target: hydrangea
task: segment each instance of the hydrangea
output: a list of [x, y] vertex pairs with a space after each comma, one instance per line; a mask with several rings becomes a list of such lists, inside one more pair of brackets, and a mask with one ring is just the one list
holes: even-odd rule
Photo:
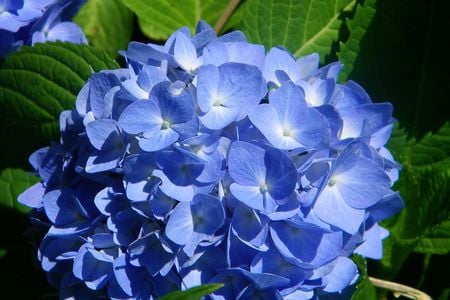
[[103, 71], [92, 75], [76, 97], [76, 109], [62, 112], [60, 119], [61, 141], [32, 154], [29, 160], [43, 180], [20, 195], [19, 201], [33, 208], [31, 220], [47, 232], [39, 247], [38, 257], [51, 284], [58, 288], [62, 299], [96, 299], [101, 296], [116, 299], [155, 299], [171, 291], [216, 282], [224, 283], [223, 287], [207, 297], [215, 299], [311, 299], [323, 294], [338, 293], [357, 281], [358, 269], [349, 256], [356, 253], [368, 258], [380, 259], [382, 255], [382, 241], [389, 233], [377, 223], [401, 210], [403, 203], [398, 193], [391, 189], [398, 176], [399, 166], [385, 147], [393, 126], [392, 107], [389, 103], [373, 103], [364, 90], [355, 82], [338, 83], [339, 62], [319, 67], [319, 55], [313, 54], [298, 58], [279, 46], [266, 51], [262, 45], [248, 43], [242, 32], [236, 31], [217, 37], [211, 27], [200, 21], [194, 36], [185, 28], [179, 29], [162, 45], [132, 42], [123, 54], [127, 61], [127, 68]]
[[73, 16], [87, 0], [0, 0], [0, 58], [4, 57], [22, 45], [33, 45], [40, 42], [60, 40], [75, 43], [87, 43], [86, 39], [81, 29], [74, 23], [69, 21]]

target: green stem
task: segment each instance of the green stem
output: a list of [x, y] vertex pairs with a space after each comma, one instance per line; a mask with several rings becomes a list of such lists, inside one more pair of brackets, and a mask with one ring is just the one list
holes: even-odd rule
[[222, 30], [224, 26], [238, 5], [240, 1], [241, 0], [230, 0], [230, 1], [224, 12], [221, 16], [216, 23], [214, 27], [215, 32], [218, 33]]

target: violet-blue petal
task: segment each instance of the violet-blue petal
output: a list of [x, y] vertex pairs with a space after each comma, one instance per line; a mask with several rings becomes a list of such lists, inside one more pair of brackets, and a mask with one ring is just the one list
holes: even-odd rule
[[270, 233], [276, 247], [285, 258], [292, 263], [307, 268], [316, 268], [336, 258], [339, 254], [340, 249], [342, 245], [342, 234], [339, 232], [331, 232], [310, 224], [306, 223], [280, 222], [272, 222], [270, 226]]
[[231, 227], [234, 234], [240, 239], [247, 244], [252, 247], [258, 248], [265, 244], [268, 235], [269, 223], [267, 217], [258, 213], [254, 210], [244, 206], [240, 206], [234, 210], [233, 217], [231, 223]]

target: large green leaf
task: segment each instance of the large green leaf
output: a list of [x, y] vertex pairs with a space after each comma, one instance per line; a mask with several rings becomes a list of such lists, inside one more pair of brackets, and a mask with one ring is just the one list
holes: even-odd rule
[[450, 219], [448, 219], [433, 227], [428, 234], [421, 238], [414, 248], [414, 251], [426, 254], [437, 254], [444, 255], [450, 253]]
[[[399, 190], [405, 202], [406, 207], [397, 218], [389, 220], [384, 224], [391, 232], [391, 237], [385, 242], [384, 257], [382, 262], [387, 276], [394, 276], [408, 256], [415, 247], [424, 247], [427, 242], [430, 247], [429, 238], [433, 238], [436, 243], [438, 238], [448, 238], [448, 222], [450, 215], [450, 123], [446, 124], [436, 132], [427, 134], [419, 142], [414, 139], [407, 140], [405, 131], [395, 127], [391, 140], [388, 145], [394, 156], [403, 166], [401, 176], [395, 187]], [[437, 253], [428, 248], [427, 253]], [[444, 251], [441, 247], [439, 251]]]
[[162, 297], [161, 300], [198, 300], [203, 297], [217, 290], [223, 286], [222, 284], [206, 284], [196, 287], [194, 287], [184, 291], [176, 291]]
[[363, 8], [358, 8], [354, 20], [350, 25], [350, 38], [341, 48], [340, 59], [346, 65], [345, 70], [349, 78], [361, 84], [375, 100], [384, 101], [388, 100], [394, 104], [394, 114], [398, 119], [409, 135], [419, 138], [431, 130], [438, 130], [449, 118], [450, 114], [449, 95], [446, 87], [450, 79], [450, 44], [446, 40], [450, 35], [450, 19], [448, 15], [450, 8], [450, 1], [396, 0], [376, 0], [367, 0]]
[[150, 1], [142, 0], [122, 0], [138, 17], [139, 24], [142, 31], [149, 37], [156, 40], [164, 40], [177, 29], [184, 26], [188, 26], [193, 32], [199, 20], [204, 20], [213, 26], [223, 13], [228, 5], [228, 1], [200, 0], [185, 0], [181, 1], [175, 0], [154, 0]]
[[89, 0], [82, 8], [74, 19], [75, 22], [80, 25], [88, 39], [90, 44], [99, 49], [106, 51], [112, 57], [116, 57], [119, 49], [125, 49], [131, 37], [133, 26], [133, 14], [122, 2], [122, 0]]
[[341, 80], [346, 80], [353, 69], [353, 66], [360, 50], [360, 44], [376, 13], [376, 4], [377, 0], [366, 0], [363, 5], [357, 4], [356, 11], [352, 21], [351, 19], [347, 20], [347, 27], [350, 33], [348, 40], [344, 43], [340, 42], [340, 49], [338, 55], [339, 59], [344, 65], [340, 75]]
[[19, 169], [3, 169], [0, 174], [0, 208], [6, 207], [13, 208], [19, 211], [28, 213], [29, 209], [17, 202], [17, 197], [27, 188], [39, 181], [38, 177], [34, 176], [23, 170]]
[[353, 0], [270, 0], [266, 1], [254, 0], [248, 0], [246, 4], [246, 11], [243, 21], [243, 29], [250, 41], [257, 43], [261, 43], [270, 48], [279, 45], [284, 46], [297, 56], [318, 52], [320, 54], [322, 63], [331, 51], [334, 43], [338, 42], [339, 32], [343, 21], [342, 14], [352, 10], [357, 1]]
[[0, 167], [26, 165], [28, 155], [39, 147], [48, 144], [50, 140], [58, 139], [59, 127], [58, 121], [60, 112], [65, 109], [72, 109], [77, 94], [85, 82], [93, 72], [118, 67], [117, 63], [102, 52], [89, 46], [57, 42], [53, 43], [38, 44], [33, 47], [24, 47], [19, 51], [10, 56], [0, 67], [0, 135], [2, 139], [2, 146], [0, 152], [1, 158]]
[[355, 254], [352, 258], [355, 263], [357, 264], [360, 275], [360, 277], [357, 282], [356, 289], [352, 296], [351, 300], [377, 300], [377, 295], [376, 291], [374, 287], [370, 281], [367, 271], [367, 261], [363, 257]]

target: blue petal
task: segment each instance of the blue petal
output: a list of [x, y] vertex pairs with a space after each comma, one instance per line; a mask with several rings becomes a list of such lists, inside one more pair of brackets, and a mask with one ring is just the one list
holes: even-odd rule
[[365, 218], [365, 211], [362, 209], [355, 209], [348, 205], [340, 193], [335, 189], [328, 188], [326, 187], [320, 194], [313, 206], [313, 210], [322, 221], [340, 228], [345, 231], [351, 234], [355, 234], [359, 229]]
[[390, 179], [385, 172], [378, 164], [371, 160], [359, 156], [349, 146], [338, 158], [335, 163], [332, 170], [330, 179], [333, 183], [333, 186], [326, 187], [332, 190], [338, 190], [332, 193], [340, 193], [345, 201], [353, 208], [362, 209], [369, 207], [380, 201], [385, 194], [389, 191], [390, 185]]
[[69, 42], [77, 44], [81, 44], [86, 43], [87, 45], [87, 40], [81, 28], [76, 24], [72, 22], [62, 22], [57, 24], [49, 30], [46, 37], [47, 41], [56, 41]]
[[276, 71], [278, 70], [282, 71], [287, 74], [288, 78], [289, 79], [294, 82], [301, 78], [300, 70], [296, 64], [293, 55], [286, 51], [286, 50], [274, 47], [269, 52], [266, 57], [264, 67], [264, 76], [266, 80], [278, 86], [281, 86], [283, 82], [278, 79], [276, 75]]
[[175, 243], [179, 245], [183, 245], [187, 244], [192, 237], [194, 230], [194, 224], [191, 209], [190, 203], [186, 202], [180, 202], [174, 209], [167, 223], [166, 229], [165, 233], [167, 237]]
[[192, 72], [196, 70], [200, 63], [197, 57], [197, 52], [191, 40], [183, 33], [176, 34], [176, 39], [174, 45], [174, 57], [179, 66], [188, 72]]
[[299, 73], [300, 78], [304, 78], [311, 74], [314, 71], [318, 69], [319, 65], [320, 57], [318, 53], [311, 53], [313, 54], [303, 56], [299, 58], [296, 62], [296, 64], [300, 74]]
[[276, 200], [280, 200], [286, 198], [290, 196], [294, 190], [297, 180], [297, 171], [294, 164], [291, 160], [288, 155], [281, 151], [277, 149], [272, 148], [268, 148], [265, 155], [264, 160], [265, 167], [267, 171], [265, 180], [265, 184], [267, 185], [270, 196]]
[[185, 88], [185, 85], [180, 83], [180, 82], [172, 84], [169, 82], [165, 81], [154, 86], [150, 94], [150, 101], [154, 100], [157, 102], [161, 111], [161, 116], [163, 119], [171, 124], [185, 123], [189, 121], [193, 118], [195, 108], [193, 98], [189, 90]]
[[265, 195], [260, 191], [260, 187], [256, 186], [245, 186], [234, 183], [230, 185], [230, 190], [233, 196], [244, 204], [251, 208], [263, 211], [265, 210]]
[[211, 64], [216, 66], [220, 66], [220, 65], [229, 61], [228, 52], [228, 50], [224, 43], [222, 43], [218, 41], [214, 41], [210, 43], [204, 48], [202, 57], [203, 61], [203, 65], [206, 65]]
[[264, 149], [249, 143], [237, 141], [231, 144], [228, 155], [228, 166], [230, 175], [234, 181], [241, 185], [258, 186], [265, 183], [266, 176], [265, 155]]
[[405, 206], [403, 201], [398, 192], [392, 192], [385, 195], [381, 201], [374, 206], [369, 208], [370, 216], [376, 221], [381, 221], [394, 215], [400, 212]]
[[289, 263], [281, 256], [277, 250], [272, 248], [265, 252], [262, 252], [256, 255], [251, 264], [250, 272], [257, 273], [266, 273], [275, 274], [288, 279], [291, 281], [287, 285], [280, 287], [284, 290], [289, 287], [294, 288], [298, 287], [298, 285], [302, 283], [305, 278], [305, 274], [304, 270], [297, 266]]
[[40, 182], [37, 183], [30, 187], [18, 196], [18, 202], [22, 204], [31, 208], [39, 208], [43, 206], [43, 198], [45, 193], [45, 189], [42, 183]]
[[326, 284], [323, 290], [330, 293], [337, 292], [342, 290], [349, 285], [354, 278], [358, 273], [357, 267], [352, 260], [346, 257], [338, 257], [335, 265], [332, 272], [323, 278], [323, 280]]
[[221, 201], [217, 198], [209, 195], [203, 194], [196, 194], [191, 204], [192, 213], [192, 217], [194, 221], [194, 232], [200, 233], [208, 235], [212, 235], [224, 224], [225, 218], [225, 213], [223, 205]]
[[126, 184], [126, 194], [129, 199], [135, 201], [145, 201], [154, 193], [161, 180], [153, 176], [153, 172], [156, 167], [154, 154], [141, 153], [137, 155], [131, 155], [125, 158], [123, 165], [125, 172], [123, 179]]
[[[375, 223], [369, 228], [366, 228], [363, 237], [363, 243], [356, 248], [353, 252], [369, 258], [376, 259], [381, 259], [383, 252], [383, 247], [382, 240], [386, 238], [389, 234], [389, 231], [381, 227], [376, 223]], [[370, 225], [366, 224], [367, 227]]]
[[149, 93], [155, 85], [156, 85], [161, 82], [166, 81], [168, 80], [166, 74], [163, 72], [158, 68], [148, 65], [144, 65], [141, 70], [141, 71], [138, 76], [137, 81], [138, 85], [143, 89]]
[[129, 245], [128, 249], [131, 264], [135, 266], [141, 266], [146, 267], [150, 274], [154, 276], [160, 272], [163, 276], [167, 274], [173, 265], [174, 261], [174, 256], [170, 248], [165, 240], [160, 234], [159, 232], [152, 232]]
[[255, 66], [261, 69], [264, 64], [265, 56], [265, 50], [262, 45], [254, 44], [250, 44], [246, 42], [236, 42], [227, 44], [228, 54], [231, 62], [242, 63]]
[[72, 194], [70, 190], [55, 190], [47, 193], [44, 197], [44, 206], [45, 212], [50, 221], [54, 224], [58, 226], [64, 226], [86, 218], [85, 214], [81, 209], [81, 205], [78, 201]]
[[153, 174], [157, 177], [161, 179], [161, 183], [159, 187], [160, 191], [169, 197], [175, 199], [179, 201], [191, 201], [194, 196], [194, 189], [192, 185], [182, 186], [174, 184], [163, 172], [159, 170], [155, 170]]
[[334, 259], [339, 255], [342, 244], [342, 234], [339, 232], [330, 232], [316, 226], [306, 223], [280, 222], [272, 222], [270, 226], [270, 233], [276, 247], [285, 258], [292, 263], [309, 269], [318, 267]]
[[119, 119], [119, 123], [122, 128], [127, 132], [132, 134], [136, 134], [141, 133], [147, 131], [155, 130], [160, 130], [163, 120], [161, 116], [161, 112], [158, 105], [156, 101], [142, 100], [138, 100], [128, 106], [122, 113]]
[[109, 150], [102, 151], [98, 150], [94, 150], [92, 154], [87, 158], [85, 170], [88, 173], [96, 173], [111, 170], [117, 167], [124, 154], [124, 148], [115, 148]]
[[112, 261], [108, 261], [105, 256], [102, 255], [94, 249], [88, 244], [84, 244], [80, 249], [77, 255], [74, 260], [73, 267], [73, 272], [76, 277], [85, 281], [89, 288], [97, 290], [100, 289], [106, 285], [113, 271], [112, 265]]
[[265, 244], [268, 233], [268, 219], [263, 215], [258, 214], [257, 212], [244, 206], [240, 206], [234, 210], [233, 217], [231, 223], [233, 233], [237, 235], [241, 240], [258, 249], [260, 247]]
[[129, 296], [134, 296], [138, 294], [141, 290], [145, 284], [150, 284], [150, 282], [146, 282], [147, 276], [147, 272], [145, 268], [138, 268], [134, 266], [129, 263], [127, 255], [122, 255], [115, 259], [113, 266], [114, 266], [114, 274], [116, 278], [118, 284], [123, 291]]
[[197, 99], [200, 110], [206, 115], [200, 116], [201, 122], [207, 127], [211, 129], [222, 129], [237, 119], [242, 119], [254, 106], [258, 104], [263, 96], [263, 80], [260, 72], [256, 67], [248, 65], [236, 63], [226, 63], [218, 67], [211, 65], [206, 65], [199, 70], [197, 78]]
[[139, 145], [141, 149], [148, 152], [152, 152], [156, 151], [161, 150], [171, 145], [178, 140], [179, 134], [172, 129], [168, 128], [169, 129], [164, 129], [153, 132], [151, 136], [146, 137], [139, 139]]

